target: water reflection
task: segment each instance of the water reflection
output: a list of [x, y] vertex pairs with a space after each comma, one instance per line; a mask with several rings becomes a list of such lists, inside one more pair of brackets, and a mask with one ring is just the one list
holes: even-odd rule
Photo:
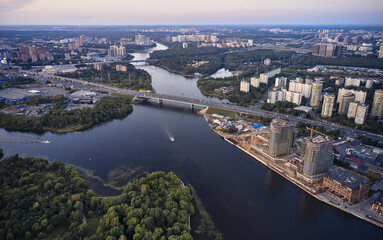
[[266, 193], [270, 196], [274, 196], [274, 197], [278, 195], [283, 194], [285, 183], [286, 185], [286, 180], [283, 178], [279, 176], [279, 177], [274, 175], [276, 174], [271, 170], [269, 169], [266, 169], [265, 180], [265, 187]]

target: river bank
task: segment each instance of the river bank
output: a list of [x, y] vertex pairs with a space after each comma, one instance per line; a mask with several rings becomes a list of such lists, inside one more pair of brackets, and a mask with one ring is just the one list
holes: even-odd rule
[[[323, 192], [319, 192], [313, 188], [304, 184], [302, 181], [289, 175], [287, 171], [281, 168], [278, 164], [271, 161], [265, 158], [261, 155], [254, 152], [254, 153], [242, 146], [239, 142], [232, 140], [227, 136], [231, 134], [225, 134], [215, 129], [213, 129], [209, 123], [208, 118], [206, 113], [208, 108], [205, 108], [198, 113], [203, 116], [210, 129], [217, 134], [223, 138], [224, 140], [232, 145], [266, 167], [271, 170], [278, 174], [293, 184], [298, 187], [311, 196], [318, 200], [361, 219], [370, 223], [378, 227], [383, 228], [383, 223], [379, 220], [372, 218], [370, 214], [365, 214], [365, 211], [361, 212], [361, 210], [358, 211], [357, 205], [351, 208], [345, 204], [337, 203], [335, 199], [331, 199], [327, 194]], [[367, 199], [357, 204], [358, 205], [363, 205], [363, 203], [370, 203], [378, 196], [375, 194], [368, 199]]]
[[[196, 75], [188, 75], [181, 72], [170, 69], [162, 65], [158, 64], [151, 64], [151, 65], [159, 67], [168, 71], [172, 73], [180, 74], [181, 75], [188, 78], [192, 78], [197, 77]], [[199, 77], [203, 77], [206, 75], [200, 75], [202, 76], [198, 76]]]
[[104, 96], [95, 104], [91, 108], [87, 108], [70, 110], [65, 109], [68, 104], [66, 103], [64, 98], [57, 102], [53, 102], [53, 106], [43, 116], [32, 116], [14, 115], [7, 113], [0, 113], [0, 127], [10, 131], [31, 132], [40, 134], [45, 132], [64, 133], [85, 131], [101, 125], [107, 122], [117, 119], [122, 119], [128, 116], [133, 110], [130, 98], [128, 97], [108, 96]]

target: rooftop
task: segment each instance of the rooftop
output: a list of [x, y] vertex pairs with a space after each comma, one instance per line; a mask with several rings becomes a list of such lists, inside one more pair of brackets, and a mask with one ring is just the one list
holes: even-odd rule
[[343, 170], [337, 167], [333, 166], [334, 167], [331, 167], [327, 176], [332, 179], [352, 189], [358, 188], [359, 186], [360, 185], [367, 184], [370, 182], [369, 181], [363, 178], [357, 176], [349, 172]]
[[371, 164], [372, 165], [382, 168], [383, 168], [383, 155], [381, 154], [380, 153], [377, 157]]
[[382, 191], [374, 202], [376, 204], [383, 204], [383, 193]]
[[294, 124], [285, 120], [279, 119], [273, 119], [271, 123], [273, 126], [284, 127], [290, 126], [294, 126]]
[[311, 139], [309, 140], [313, 143], [318, 144], [322, 143], [329, 142], [332, 140], [328, 138], [321, 135], [317, 135], [319, 136], [314, 137]]

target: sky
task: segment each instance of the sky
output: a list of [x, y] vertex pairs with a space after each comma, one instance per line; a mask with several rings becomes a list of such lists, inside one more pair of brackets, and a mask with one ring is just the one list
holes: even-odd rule
[[291, 0], [166, 0], [0, 0], [0, 10], [1, 18], [0, 25], [217, 25], [237, 25], [241, 24], [256, 25], [271, 24], [280, 25], [352, 25], [356, 24], [365, 25], [383, 25], [383, 0]]

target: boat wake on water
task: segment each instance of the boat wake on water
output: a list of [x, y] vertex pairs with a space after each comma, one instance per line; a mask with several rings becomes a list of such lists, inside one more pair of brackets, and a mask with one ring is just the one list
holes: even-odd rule
[[170, 130], [170, 128], [166, 125], [168, 124], [163, 124], [163, 127], [166, 133], [169, 140], [173, 142], [175, 141], [175, 139], [173, 135]]
[[24, 135], [18, 135], [4, 136], [0, 135], [0, 143], [19, 144], [47, 144], [51, 143], [49, 140], [43, 139], [41, 137], [31, 134], [26, 135], [22, 134]]

